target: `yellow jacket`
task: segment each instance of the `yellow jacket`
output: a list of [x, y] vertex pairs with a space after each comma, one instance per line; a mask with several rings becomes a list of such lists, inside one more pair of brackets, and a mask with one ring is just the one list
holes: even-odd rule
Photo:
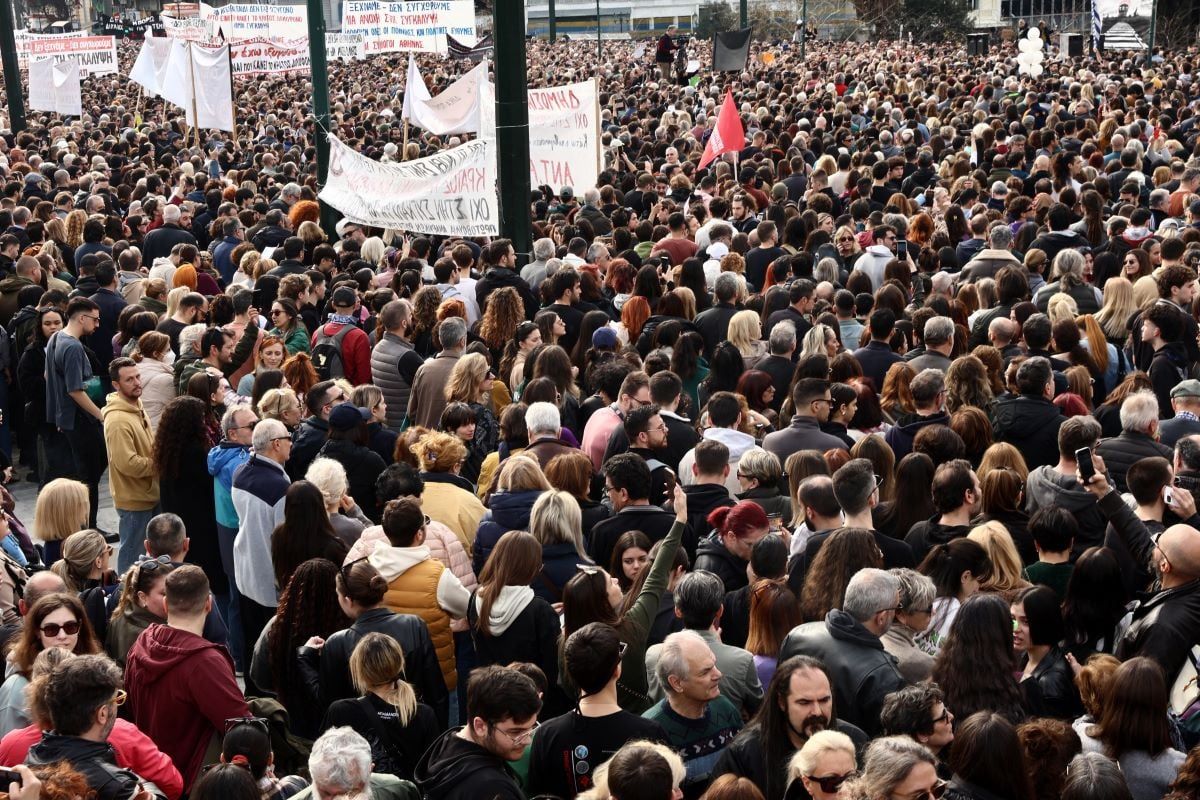
[[433, 520], [440, 522], [449, 528], [462, 543], [469, 554], [479, 525], [487, 510], [475, 495], [451, 483], [431, 480], [426, 476], [426, 480], [421, 499], [424, 512]]
[[105, 441], [109, 459], [108, 473], [111, 492], [116, 508], [128, 511], [142, 511], [152, 509], [159, 501], [159, 487], [152, 460], [153, 440], [148, 422], [140, 400], [133, 404], [115, 392], [109, 394], [102, 412]]

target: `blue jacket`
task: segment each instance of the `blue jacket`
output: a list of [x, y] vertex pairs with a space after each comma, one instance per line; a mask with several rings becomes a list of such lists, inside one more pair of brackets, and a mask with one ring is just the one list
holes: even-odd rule
[[528, 531], [531, 511], [542, 490], [527, 490], [514, 492], [497, 492], [490, 498], [490, 509], [485, 515], [479, 526], [473, 546], [473, 566], [477, 576], [481, 572], [488, 557], [501, 536], [511, 530], [519, 530]]
[[214, 492], [217, 523], [227, 528], [237, 528], [239, 524], [237, 513], [231, 495], [235, 470], [250, 458], [250, 447], [227, 441], [223, 441], [209, 451], [207, 462], [209, 474], [214, 477]]
[[236, 237], [225, 237], [214, 247], [213, 258], [214, 266], [221, 276], [226, 287], [231, 283], [238, 266], [233, 264], [230, 257], [234, 248], [242, 241]]
[[580, 555], [573, 544], [569, 542], [560, 542], [544, 546], [542, 550], [543, 567], [541, 573], [536, 577], [531, 585], [537, 597], [541, 597], [551, 604], [562, 601], [562, 590], [565, 585], [577, 572], [577, 565], [591, 561]]

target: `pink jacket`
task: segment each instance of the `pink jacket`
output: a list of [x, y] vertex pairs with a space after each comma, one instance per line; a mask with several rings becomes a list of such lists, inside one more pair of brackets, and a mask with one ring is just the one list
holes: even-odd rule
[[[427, 527], [425, 543], [430, 549], [432, 556], [442, 562], [459, 580], [467, 592], [473, 592], [478, 586], [477, 579], [472, 567], [470, 559], [458, 537], [441, 522], [431, 521]], [[372, 555], [377, 546], [391, 546], [380, 525], [375, 525], [365, 529], [360, 537], [350, 550], [344, 564]], [[467, 631], [467, 623], [465, 619], [452, 620], [451, 627], [454, 632]]]
[[[131, 722], [118, 718], [109, 737], [109, 743], [113, 748], [117, 765], [132, 771], [140, 777], [152, 782], [171, 800], [178, 800], [182, 794], [183, 786], [182, 777], [170, 758], [158, 749], [154, 742]], [[42, 739], [42, 729], [35, 724], [11, 731], [0, 740], [0, 764], [23, 764], [30, 748]]]

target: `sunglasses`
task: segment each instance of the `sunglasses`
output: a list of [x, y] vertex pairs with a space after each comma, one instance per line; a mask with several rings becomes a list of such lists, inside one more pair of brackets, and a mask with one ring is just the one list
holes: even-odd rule
[[80, 631], [81, 623], [77, 620], [60, 625], [56, 623], [46, 623], [39, 628], [43, 636], [50, 638], [56, 637], [62, 632], [69, 636], [75, 635]]
[[822, 792], [832, 794], [838, 792], [843, 784], [848, 780], [856, 776], [856, 772], [852, 771], [843, 775], [834, 775], [818, 777], [814, 775], [805, 776], [811, 781], [819, 785]]
[[139, 559], [138, 564], [139, 569], [152, 572], [156, 571], [161, 567], [169, 566], [172, 562], [170, 556], [166, 555], [162, 555], [155, 558], [144, 556]]
[[243, 717], [227, 718], [225, 721], [225, 727], [224, 731], [227, 735], [233, 729], [242, 725], [248, 725], [257, 728], [263, 733], [269, 735], [269, 727], [268, 722], [265, 718], [253, 717]]

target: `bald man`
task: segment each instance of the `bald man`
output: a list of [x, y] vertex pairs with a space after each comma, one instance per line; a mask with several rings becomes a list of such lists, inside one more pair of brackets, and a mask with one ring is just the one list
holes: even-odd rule
[[[26, 615], [31, 607], [41, 598], [48, 595], [68, 591], [65, 582], [57, 574], [48, 570], [43, 570], [33, 574], [25, 584], [22, 597], [17, 601], [16, 611], [22, 618]], [[22, 628], [22, 623], [20, 619], [3, 624], [0, 628], [0, 649], [4, 648], [12, 637], [16, 635]]]
[[[1097, 496], [1098, 506], [1108, 519], [1136, 563], [1149, 565], [1154, 581], [1151, 592], [1135, 603], [1130, 626], [1116, 644], [1114, 653], [1121, 661], [1140, 655], [1153, 659], [1163, 668], [1168, 687], [1172, 686], [1185, 668], [1194, 675], [1188, 657], [1191, 647], [1200, 640], [1200, 530], [1186, 523], [1170, 526], [1155, 540], [1105, 477], [1103, 460], [1093, 455], [1096, 474], [1086, 485], [1087, 490]], [[1195, 502], [1188, 491], [1175, 486], [1169, 508], [1185, 519], [1195, 512]], [[1078, 472], [1076, 478], [1084, 483]]]

